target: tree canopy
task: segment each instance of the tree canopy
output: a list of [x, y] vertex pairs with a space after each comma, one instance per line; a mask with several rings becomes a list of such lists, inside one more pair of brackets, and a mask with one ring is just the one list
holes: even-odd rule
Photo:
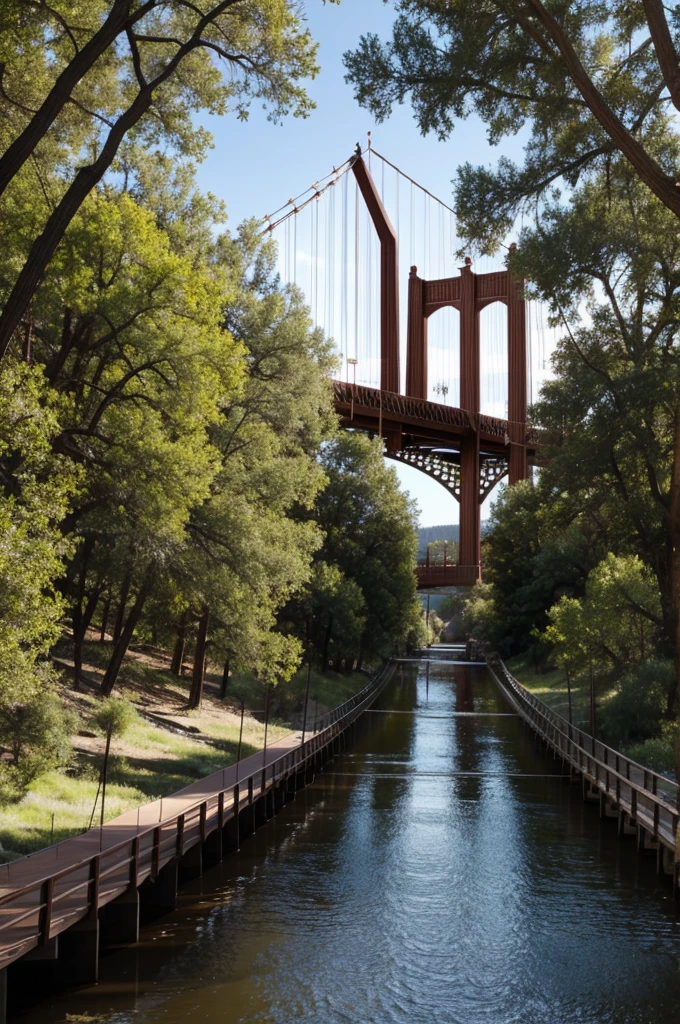
[[346, 54], [347, 78], [354, 85], [356, 98], [380, 120], [388, 116], [394, 104], [410, 101], [420, 130], [448, 138], [458, 120], [475, 113], [486, 123], [489, 140], [493, 145], [525, 128], [529, 129], [523, 166], [502, 156], [494, 169], [468, 164], [458, 168], [455, 192], [460, 231], [483, 249], [493, 251], [513, 223], [519, 210], [533, 207], [557, 187], [568, 189], [593, 175], [605, 173], [621, 157], [651, 192], [678, 218], [680, 211], [676, 152], [667, 143], [668, 129], [673, 127], [673, 108], [680, 104], [680, 73], [676, 48], [680, 23], [676, 9], [667, 10], [659, 0], [630, 3], [625, 0], [588, 0], [578, 5], [534, 0], [451, 0], [445, 4], [423, 0], [394, 0], [397, 13], [391, 39], [382, 42], [376, 34], [364, 35], [356, 49]]

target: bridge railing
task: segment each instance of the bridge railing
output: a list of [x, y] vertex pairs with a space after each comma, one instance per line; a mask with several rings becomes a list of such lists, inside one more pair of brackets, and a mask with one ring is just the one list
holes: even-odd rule
[[525, 688], [510, 672], [500, 657], [493, 655], [487, 659], [490, 670], [506, 695], [519, 714], [552, 748], [562, 759], [587, 779], [598, 792], [628, 814], [631, 821], [641, 826], [654, 840], [675, 852], [679, 821], [678, 800], [679, 786], [676, 782], [638, 763], [570, 723]]
[[[0, 970], [36, 947], [48, 945], [51, 939], [77, 922], [88, 918], [96, 920], [99, 909], [128, 889], [156, 876], [165, 864], [183, 855], [272, 788], [301, 770], [307, 761], [349, 726], [377, 696], [391, 675], [391, 664], [387, 662], [362, 690], [320, 718], [316, 729], [305, 742], [241, 778], [235, 773], [236, 782], [225, 786], [225, 771], [215, 773], [213, 790], [194, 802], [183, 805], [180, 811], [163, 816], [163, 800], [140, 808], [140, 825], [118, 826], [129, 834], [123, 839], [101, 848], [102, 830], [94, 829], [75, 839], [90, 844], [88, 852], [60, 868], [57, 855], [53, 870], [44, 871], [25, 884], [16, 886], [0, 895]], [[114, 822], [103, 828], [103, 835], [117, 827]], [[57, 852], [72, 839], [52, 848]], [[165, 799], [166, 809], [174, 798], [169, 797]], [[143, 821], [155, 816], [155, 820], [145, 825]]]

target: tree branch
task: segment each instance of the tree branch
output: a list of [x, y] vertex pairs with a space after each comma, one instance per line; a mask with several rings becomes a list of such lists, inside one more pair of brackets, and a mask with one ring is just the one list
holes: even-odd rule
[[632, 135], [611, 108], [586, 71], [570, 39], [560, 24], [539, 0], [526, 0], [526, 4], [546, 30], [558, 49], [569, 74], [593, 115], [616, 146], [635, 168], [640, 178], [650, 189], [676, 216], [680, 218], [680, 189], [676, 188], [675, 180], [667, 175], [658, 164]]
[[643, 0], [643, 5], [658, 62], [665, 84], [668, 89], [671, 100], [676, 108], [680, 111], [680, 68], [678, 64], [678, 58], [664, 10], [662, 0]]

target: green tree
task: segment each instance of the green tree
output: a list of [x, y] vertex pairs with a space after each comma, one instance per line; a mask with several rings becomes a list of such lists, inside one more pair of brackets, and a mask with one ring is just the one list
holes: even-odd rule
[[[220, 418], [210, 429], [211, 442], [219, 454], [220, 466], [211, 486], [209, 499], [195, 507], [188, 527], [188, 542], [176, 566], [176, 585], [189, 612], [210, 609], [212, 656], [271, 682], [288, 679], [299, 665], [303, 649], [302, 637], [281, 627], [278, 611], [306, 586], [312, 574], [312, 558], [322, 539], [310, 511], [326, 477], [318, 459], [319, 446], [330, 433], [334, 423], [328, 373], [334, 362], [330, 344], [312, 324], [298, 290], [281, 287], [275, 270], [275, 250], [271, 241], [262, 242], [252, 225], [244, 225], [236, 238], [223, 237], [218, 244], [217, 257], [236, 286], [224, 308], [225, 324], [246, 353], [248, 372], [242, 388], [222, 405]], [[199, 663], [191, 702], [200, 704], [201, 676]]]
[[426, 0], [394, 0], [398, 14], [391, 39], [383, 44], [374, 33], [363, 36], [357, 49], [344, 57], [357, 99], [381, 121], [388, 116], [394, 104], [410, 99], [419, 128], [448, 138], [457, 120], [474, 112], [488, 125], [488, 138], [493, 144], [529, 125], [530, 134], [523, 167], [503, 157], [494, 170], [466, 165], [459, 170], [456, 191], [459, 223], [466, 235], [493, 251], [524, 203], [545, 196], [560, 180], [569, 188], [585, 175], [605, 173], [615, 155], [621, 154], [639, 179], [676, 217], [680, 216], [680, 198], [674, 154], [657, 143], [668, 123], [670, 105], [680, 105], [680, 75], [677, 55], [678, 17], [656, 0], [633, 4], [620, 0], [588, 0], [577, 5], [523, 0], [456, 0], [442, 4]]
[[[407, 639], [421, 617], [421, 606], [417, 598], [414, 567], [417, 550], [416, 515], [414, 504], [400, 491], [394, 470], [385, 466], [380, 442], [370, 440], [362, 434], [348, 432], [339, 435], [322, 449], [321, 462], [329, 482], [317, 499], [314, 515], [326, 535], [319, 557], [329, 566], [336, 566], [344, 578], [358, 586], [362, 595], [364, 626], [359, 647], [341, 652], [347, 657], [371, 660], [388, 656]], [[318, 650], [330, 650], [336, 625], [332, 610], [329, 606], [316, 622]]]
[[0, 470], [2, 485], [0, 496], [0, 707], [29, 702], [49, 684], [51, 677], [47, 654], [59, 634], [64, 605], [54, 582], [62, 573], [72, 547], [59, 530], [78, 485], [79, 474], [62, 455], [55, 454], [54, 441], [60, 430], [58, 419], [60, 404], [47, 390], [39, 372], [9, 359], [0, 371]]
[[80, 674], [80, 648], [89, 621], [103, 589], [119, 591], [124, 614], [128, 596], [132, 607], [121, 617], [104, 690], [109, 693], [147, 596], [185, 541], [191, 509], [209, 496], [211, 482], [219, 468], [219, 452], [210, 442], [209, 429], [220, 420], [222, 406], [242, 387], [244, 375], [243, 351], [222, 324], [222, 303], [231, 289], [227, 273], [214, 264], [192, 237], [171, 236], [160, 227], [152, 211], [143, 209], [128, 192], [103, 189], [89, 197], [69, 232], [69, 244], [54, 261], [34, 304], [33, 352], [55, 389], [69, 397], [56, 447], [84, 470], [83, 487], [63, 527], [78, 534], [79, 544], [66, 587], [73, 609], [76, 685]]
[[[132, 134], [144, 146], [169, 145], [179, 152], [200, 158], [209, 144], [209, 134], [196, 125], [193, 115], [199, 110], [222, 114], [231, 109], [244, 118], [253, 99], [261, 100], [275, 119], [289, 112], [305, 116], [311, 105], [300, 82], [316, 73], [315, 44], [301, 26], [296, 6], [287, 0], [197, 0], [116, 0], [111, 4], [61, 0], [56, 5], [11, 3], [5, 6], [0, 24], [0, 51], [3, 72], [4, 156], [0, 158], [0, 195], [23, 173], [32, 157], [43, 149], [65, 149], [68, 158], [60, 165], [61, 178], [38, 233], [27, 236], [25, 254], [7, 290], [0, 320], [0, 356], [4, 354], [67, 228], [90, 193], [114, 164], [124, 139]], [[27, 106], [24, 84], [28, 78], [31, 106]]]
[[0, 804], [16, 802], [23, 798], [31, 782], [38, 777], [54, 769], [66, 766], [72, 753], [71, 735], [77, 727], [77, 717], [64, 708], [59, 696], [49, 683], [38, 692], [33, 692], [26, 700], [0, 704], [0, 743], [9, 752], [9, 759], [3, 759], [0, 763]]
[[621, 673], [631, 666], [649, 659], [654, 653], [661, 623], [660, 597], [654, 575], [636, 556], [620, 557], [610, 554], [587, 577], [584, 598], [562, 597], [548, 612], [549, 623], [545, 632], [546, 639], [551, 644], [557, 662], [573, 673], [582, 672], [592, 666], [598, 674]]

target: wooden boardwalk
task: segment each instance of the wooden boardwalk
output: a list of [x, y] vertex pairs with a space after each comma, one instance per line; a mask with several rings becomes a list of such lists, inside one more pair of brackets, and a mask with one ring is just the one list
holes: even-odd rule
[[678, 786], [676, 782], [646, 768], [569, 723], [527, 690], [514, 678], [500, 658], [493, 656], [488, 659], [489, 669], [511, 705], [556, 755], [583, 779], [584, 796], [598, 798], [602, 816], [618, 816], [620, 833], [636, 831], [639, 846], [657, 850], [659, 870], [672, 875], [674, 886], [678, 884], [678, 862], [680, 855], [678, 828]]
[[[61, 958], [65, 947], [59, 947], [56, 939], [76, 937], [74, 952], [81, 961], [89, 960], [89, 972], [79, 970], [83, 963], [64, 964], [66, 972], [73, 966], [77, 980], [95, 980], [98, 957], [100, 910], [110, 905], [120, 907], [128, 924], [126, 941], [135, 941], [139, 926], [139, 887], [157, 884], [163, 889], [160, 903], [170, 909], [176, 896], [177, 880], [200, 874], [204, 864], [214, 863], [276, 812], [329, 756], [343, 745], [343, 734], [377, 697], [394, 670], [389, 664], [361, 692], [320, 719], [318, 730], [302, 744], [300, 733], [293, 733], [239, 763], [212, 774], [169, 796], [124, 814], [85, 833], [0, 867], [0, 971], [25, 956]], [[0, 986], [0, 1024], [5, 1021], [3, 992]], [[1, 976], [6, 988], [6, 970]]]

